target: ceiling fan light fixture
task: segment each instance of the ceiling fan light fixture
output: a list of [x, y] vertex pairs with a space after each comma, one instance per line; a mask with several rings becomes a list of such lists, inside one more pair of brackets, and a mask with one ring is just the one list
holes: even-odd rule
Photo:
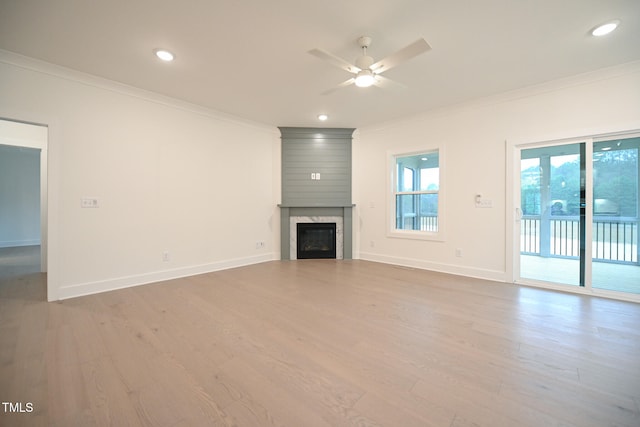
[[355, 79], [355, 85], [359, 87], [368, 87], [372, 85], [375, 81], [375, 79], [373, 73], [369, 70], [362, 70], [357, 73], [357, 75]]
[[593, 29], [591, 32], [592, 35], [598, 37], [606, 35], [612, 32], [617, 28], [620, 23], [620, 20], [614, 20], [600, 25]]

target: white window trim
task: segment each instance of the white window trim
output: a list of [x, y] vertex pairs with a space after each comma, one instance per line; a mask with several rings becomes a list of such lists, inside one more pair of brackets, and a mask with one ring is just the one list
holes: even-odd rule
[[[387, 237], [394, 238], [445, 242], [445, 220], [446, 216], [445, 203], [446, 184], [445, 173], [445, 149], [441, 146], [432, 146], [414, 150], [415, 149], [387, 151]], [[396, 209], [395, 200], [396, 190], [396, 158], [401, 157], [414, 155], [438, 151], [439, 159], [438, 221], [438, 232], [414, 230], [398, 230], [395, 225], [396, 221], [395, 215]], [[408, 194], [415, 192], [401, 192]]]

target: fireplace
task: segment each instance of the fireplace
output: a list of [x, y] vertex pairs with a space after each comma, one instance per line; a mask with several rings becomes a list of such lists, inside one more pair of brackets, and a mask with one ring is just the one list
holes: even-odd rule
[[[281, 134], [281, 203], [277, 205], [280, 209], [280, 252], [282, 260], [293, 260], [317, 256], [334, 258], [338, 260], [353, 258], [353, 219], [354, 205], [352, 201], [352, 139], [355, 128], [321, 128], [279, 127]], [[297, 223], [335, 223], [335, 255], [332, 248], [330, 255], [323, 249], [310, 255], [298, 254]], [[327, 235], [332, 233], [322, 230]]]
[[[332, 229], [335, 224], [335, 244], [336, 250], [335, 255], [335, 259], [344, 259], [344, 219], [342, 215], [288, 215], [284, 218], [288, 219], [288, 227], [285, 228], [288, 233], [286, 233], [287, 248], [283, 249], [284, 259], [288, 259], [293, 260], [298, 259], [298, 224], [314, 225], [315, 224], [329, 224]], [[302, 213], [312, 212], [319, 213], [324, 213], [328, 211], [324, 210], [318, 210], [310, 208], [303, 208]], [[295, 213], [301, 212], [301, 208], [296, 208]]]
[[327, 258], [336, 259], [336, 223], [328, 223], [312, 222], [310, 223], [297, 223], [297, 231], [296, 235], [297, 247], [296, 259], [310, 259]]

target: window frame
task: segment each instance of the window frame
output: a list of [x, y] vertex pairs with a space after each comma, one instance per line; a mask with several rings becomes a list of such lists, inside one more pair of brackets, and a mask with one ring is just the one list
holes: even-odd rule
[[[441, 146], [432, 146], [432, 147], [413, 150], [398, 150], [390, 151], [386, 154], [388, 159], [387, 166], [388, 187], [387, 196], [387, 236], [392, 238], [411, 239], [431, 241], [445, 241], [445, 187], [444, 148]], [[397, 195], [403, 194], [438, 194], [438, 211], [437, 215], [438, 223], [438, 231], [396, 229], [396, 205]], [[397, 191], [398, 187], [398, 174], [404, 172], [400, 172], [397, 164], [398, 158], [419, 155], [428, 155], [436, 152], [438, 156], [439, 181], [438, 190]], [[419, 169], [413, 172], [419, 174]]]

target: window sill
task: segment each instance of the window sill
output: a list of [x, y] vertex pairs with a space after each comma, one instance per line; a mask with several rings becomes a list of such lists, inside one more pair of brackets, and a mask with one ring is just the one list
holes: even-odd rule
[[442, 232], [430, 232], [426, 231], [406, 230], [392, 230], [387, 233], [387, 237], [395, 238], [416, 240], [433, 241], [443, 242], [445, 240]]

